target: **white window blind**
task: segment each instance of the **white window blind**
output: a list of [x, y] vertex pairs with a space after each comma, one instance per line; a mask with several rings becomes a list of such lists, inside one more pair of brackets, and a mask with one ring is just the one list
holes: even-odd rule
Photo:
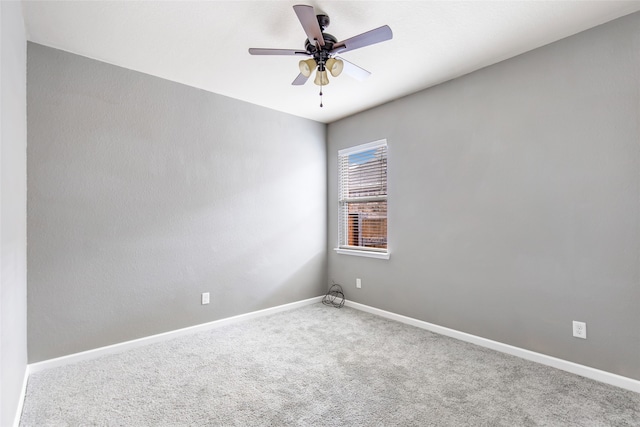
[[387, 253], [387, 147], [386, 140], [382, 140], [353, 147], [339, 151], [339, 249], [351, 249], [361, 251], [379, 252]]

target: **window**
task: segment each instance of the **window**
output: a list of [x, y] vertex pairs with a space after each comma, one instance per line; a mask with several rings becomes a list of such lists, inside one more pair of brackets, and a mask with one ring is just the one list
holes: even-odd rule
[[335, 249], [338, 253], [388, 259], [387, 240], [387, 147], [386, 140], [382, 140], [341, 150], [338, 154], [339, 194], [339, 246]]

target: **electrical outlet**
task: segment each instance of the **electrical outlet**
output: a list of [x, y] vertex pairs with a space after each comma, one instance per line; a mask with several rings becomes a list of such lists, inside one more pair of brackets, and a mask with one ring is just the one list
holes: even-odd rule
[[587, 337], [586, 328], [586, 324], [585, 322], [573, 321], [573, 336], [579, 338], [586, 339]]
[[202, 293], [201, 298], [201, 304], [204, 305], [209, 304], [210, 302], [210, 293], [208, 292], [204, 292], [206, 293]]
[[361, 287], [361, 280], [362, 279], [358, 278], [356, 280], [356, 288], [360, 289]]

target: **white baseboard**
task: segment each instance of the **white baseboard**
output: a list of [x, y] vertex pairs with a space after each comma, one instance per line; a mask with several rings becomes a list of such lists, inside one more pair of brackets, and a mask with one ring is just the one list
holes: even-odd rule
[[561, 359], [484, 338], [473, 335], [394, 313], [351, 301], [346, 300], [345, 305], [349, 307], [420, 328], [467, 342], [549, 366], [588, 378], [635, 392], [640, 393], [640, 381]]
[[[394, 313], [351, 301], [345, 300], [346, 306], [430, 331], [535, 362], [635, 392], [640, 393], [640, 381], [557, 358], [495, 341]], [[14, 425], [18, 425], [25, 396], [28, 378], [30, 374], [51, 368], [70, 364], [92, 359], [105, 355], [119, 353], [134, 348], [182, 336], [280, 312], [285, 311], [320, 302], [323, 296], [308, 299], [214, 321], [146, 337], [39, 362], [27, 365], [19, 404]]]
[[131, 349], [157, 342], [169, 340], [181, 336], [212, 329], [231, 324], [284, 311], [290, 310], [322, 301], [323, 296], [316, 297], [291, 303], [243, 314], [210, 322], [167, 332], [94, 349], [72, 354], [31, 364], [27, 367], [30, 374], [52, 368], [79, 362], [80, 361], [94, 359], [103, 355], [119, 353]]
[[19, 398], [18, 404], [14, 418], [13, 427], [19, 427], [19, 425], [26, 396], [27, 385], [30, 372], [29, 365], [27, 365], [25, 369], [23, 381]]

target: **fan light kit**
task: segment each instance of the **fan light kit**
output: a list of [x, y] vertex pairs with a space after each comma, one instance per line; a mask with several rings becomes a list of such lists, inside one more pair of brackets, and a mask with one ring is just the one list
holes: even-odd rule
[[295, 55], [311, 57], [298, 63], [300, 73], [292, 83], [292, 85], [304, 85], [315, 69], [316, 71], [314, 83], [320, 87], [321, 107], [323, 107], [322, 100], [322, 87], [329, 84], [327, 71], [334, 77], [338, 77], [343, 71], [360, 81], [369, 76], [369, 72], [337, 55], [346, 52], [388, 40], [392, 39], [392, 30], [386, 25], [338, 42], [336, 38], [330, 34], [324, 32], [325, 28], [329, 26], [330, 21], [328, 16], [323, 14], [316, 14], [312, 6], [304, 5], [297, 5], [293, 8], [307, 36], [305, 43], [305, 50], [250, 48], [248, 52], [252, 55]]

